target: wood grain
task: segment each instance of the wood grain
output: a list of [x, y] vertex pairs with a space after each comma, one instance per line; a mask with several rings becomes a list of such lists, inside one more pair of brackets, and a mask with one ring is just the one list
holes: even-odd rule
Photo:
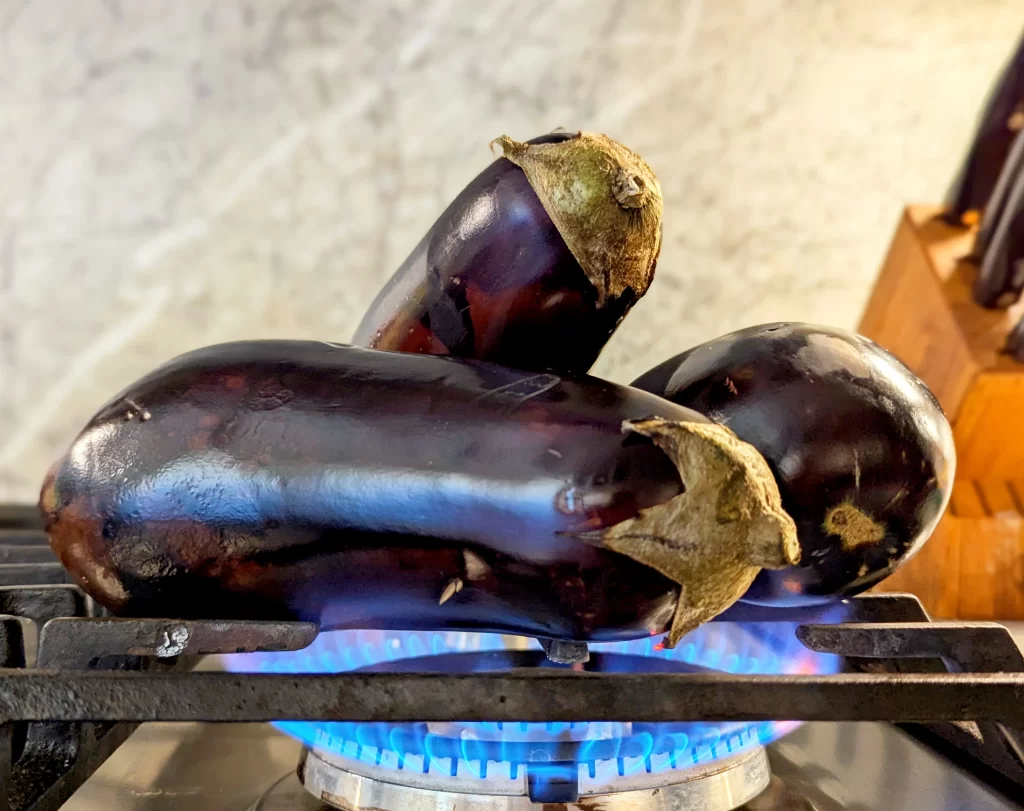
[[958, 616], [967, 619], [1024, 619], [1024, 518], [1016, 514], [1004, 514], [1000, 516], [973, 520], [951, 519], [959, 525], [961, 553], [959, 575], [959, 593]]
[[937, 218], [938, 208], [915, 206], [905, 210], [859, 328], [861, 332], [895, 354], [931, 387], [952, 422], [958, 455], [957, 477], [949, 510], [922, 552], [876, 589], [882, 591], [910, 591], [918, 595], [933, 616], [979, 619], [1024, 619], [1024, 367], [1000, 352], [1010, 328], [1024, 315], [1024, 301], [1005, 311], [983, 309], [974, 303], [971, 292], [977, 270], [968, 258], [975, 235], [970, 229], [952, 227]]
[[[959, 616], [960, 578], [956, 574], [960, 571], [961, 540], [960, 535], [962, 523], [947, 516], [938, 526], [932, 536], [917, 555], [891, 576], [874, 588], [877, 592], [900, 593], [908, 592], [917, 596], [933, 618], [947, 619]], [[953, 572], [955, 576], [945, 576], [941, 573]]]
[[988, 515], [979, 490], [974, 481], [966, 480], [958, 480], [955, 484], [950, 502], [949, 513], [960, 518], [982, 518]]
[[1020, 514], [1008, 481], [997, 479], [993, 480], [981, 480], [973, 482], [985, 509], [986, 514], [993, 517], [1019, 517]]
[[1024, 490], [1024, 482], [1010, 482], [998, 479], [972, 481], [961, 479], [955, 483], [950, 508], [921, 552], [874, 590], [882, 592], [910, 592], [918, 596], [934, 618], [996, 619], [1024, 619], [1024, 517], [1022, 513], [1020, 493]]
[[[888, 254], [860, 324], [858, 331], [890, 351], [927, 383], [947, 414], [955, 414], [978, 372], [969, 347], [963, 338], [943, 290], [944, 283], [937, 275], [928, 251], [922, 228], [937, 232], [930, 239], [941, 244], [952, 243], [967, 251], [970, 245], [962, 245], [961, 232], [944, 225], [921, 224], [917, 220], [925, 216], [919, 212], [914, 217], [909, 209], [901, 219]], [[945, 244], [947, 253], [953, 249]]]
[[1013, 478], [1024, 469], [1024, 367], [1001, 353], [1007, 334], [1024, 314], [1024, 301], [1005, 311], [983, 309], [974, 303], [971, 290], [977, 270], [968, 258], [975, 234], [972, 230], [950, 226], [937, 217], [939, 209], [919, 206], [905, 210], [858, 330], [893, 353], [929, 385], [953, 423], [958, 451], [958, 475], [965, 478]]
[[953, 426], [958, 455], [958, 467], [963, 475], [1010, 479], [1024, 472], [1024, 366], [1015, 371], [987, 371], [978, 375], [964, 401]]

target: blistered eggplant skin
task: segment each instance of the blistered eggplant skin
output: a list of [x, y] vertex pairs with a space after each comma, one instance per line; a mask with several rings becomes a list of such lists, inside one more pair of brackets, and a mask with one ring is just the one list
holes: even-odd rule
[[678, 586], [652, 569], [562, 533], [607, 527], [672, 498], [682, 490], [679, 475], [669, 457], [641, 436], [622, 432], [623, 420], [655, 414], [671, 420], [707, 422], [701, 415], [638, 391], [590, 378], [568, 380], [471, 361], [386, 352], [315, 342], [265, 341], [218, 345], [177, 358], [125, 390], [96, 415], [49, 475], [40, 498], [52, 546], [83, 588], [116, 613], [125, 615], [309, 619], [329, 628], [480, 629], [568, 639], [610, 639], [646, 636], [666, 629], [677, 601]]
[[[374, 300], [353, 337], [353, 344], [388, 350], [481, 359], [516, 368], [583, 374], [593, 365], [604, 345], [643, 291], [628, 289], [599, 303], [599, 293], [565, 243], [521, 168], [502, 156], [475, 178], [452, 202]], [[528, 141], [533, 144], [570, 140], [576, 134], [556, 133]]]
[[935, 397], [903, 364], [868, 339], [835, 328], [781, 322], [744, 329], [693, 348], [643, 374], [633, 385], [705, 414], [757, 448], [770, 465], [780, 489], [783, 506], [797, 524], [802, 556], [800, 566], [761, 573], [742, 600], [765, 605], [796, 605], [822, 602], [859, 593], [883, 579], [915, 553], [931, 534], [948, 502], [954, 476], [955, 454], [951, 430]]

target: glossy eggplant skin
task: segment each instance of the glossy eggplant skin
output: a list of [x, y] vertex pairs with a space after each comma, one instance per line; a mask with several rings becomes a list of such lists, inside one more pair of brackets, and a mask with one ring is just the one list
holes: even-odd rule
[[[507, 158], [499, 158], [480, 174], [452, 202], [374, 300], [353, 337], [353, 344], [388, 350], [452, 356], [490, 361], [515, 368], [581, 374], [591, 367], [609, 338], [643, 291], [628, 289], [599, 303], [598, 292], [565, 243], [522, 170]], [[528, 141], [534, 144], [569, 140], [575, 134], [557, 133]]]
[[951, 430], [937, 401], [924, 384], [894, 357], [866, 338], [835, 328], [781, 322], [743, 329], [694, 348], [644, 373], [633, 385], [698, 411], [729, 428], [765, 456], [778, 483], [784, 508], [796, 522], [802, 557], [799, 567], [761, 572], [742, 601], [766, 605], [795, 605], [819, 603], [859, 593], [883, 579], [916, 552], [931, 534], [948, 502], [954, 476], [955, 456]]
[[318, 621], [326, 628], [478, 629], [578, 640], [632, 638], [662, 632], [672, 618], [679, 587], [652, 569], [562, 533], [611, 526], [681, 492], [679, 473], [666, 455], [643, 437], [622, 432], [621, 421], [656, 414], [672, 420], [708, 422], [700, 415], [642, 392], [590, 378], [563, 380], [554, 375], [519, 372], [487, 363], [371, 350], [319, 342], [261, 341], [212, 346], [177, 358], [126, 389], [97, 414], [46, 478], [41, 503], [52, 546], [83, 588], [118, 614], [185, 617], [292, 618]]

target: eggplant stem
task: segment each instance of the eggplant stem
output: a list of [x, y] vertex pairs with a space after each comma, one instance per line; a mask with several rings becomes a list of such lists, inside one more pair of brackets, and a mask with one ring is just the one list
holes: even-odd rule
[[609, 548], [651, 567], [680, 584], [680, 595], [666, 645], [673, 647], [682, 636], [726, 609], [742, 596], [762, 568], [784, 568], [799, 563], [800, 553], [794, 521], [782, 508], [779, 490], [766, 460], [752, 447], [723, 426], [710, 423], [676, 422], [653, 418], [623, 422], [623, 430], [647, 436], [674, 461], [686, 490], [665, 503], [643, 510], [635, 517], [599, 531], [589, 532], [581, 540]]
[[535, 193], [574, 257], [595, 289], [599, 306], [622, 295], [629, 289], [641, 293], [649, 287], [661, 246], [663, 201], [660, 186], [654, 173], [640, 156], [605, 135], [581, 132], [578, 137], [558, 142], [533, 144], [518, 142], [504, 134], [490, 143], [500, 146], [504, 156], [522, 169]]
[[490, 142], [489, 147], [493, 153], [495, 145], [498, 145], [501, 149], [504, 157], [515, 162], [528, 149], [528, 144], [521, 142], [515, 140], [506, 135], [501, 135]]

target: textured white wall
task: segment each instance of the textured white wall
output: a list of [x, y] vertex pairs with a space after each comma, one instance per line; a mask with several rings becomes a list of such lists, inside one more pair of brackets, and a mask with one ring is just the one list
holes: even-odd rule
[[415, 0], [396, 2], [133, 0], [0, 0], [0, 500], [34, 499], [43, 472], [97, 407], [119, 388], [177, 353], [208, 343], [246, 337], [282, 336], [347, 340], [370, 298], [455, 193], [491, 160], [487, 141], [503, 132], [524, 139], [559, 126], [604, 131], [643, 153], [661, 177], [666, 199], [665, 241], [656, 284], [612, 342], [595, 371], [622, 382], [676, 351], [725, 331], [765, 320], [800, 319], [854, 326], [903, 201], [938, 200], [957, 165], [981, 98], [1024, 22], [1018, 0], [663, 0], [658, 2]]

